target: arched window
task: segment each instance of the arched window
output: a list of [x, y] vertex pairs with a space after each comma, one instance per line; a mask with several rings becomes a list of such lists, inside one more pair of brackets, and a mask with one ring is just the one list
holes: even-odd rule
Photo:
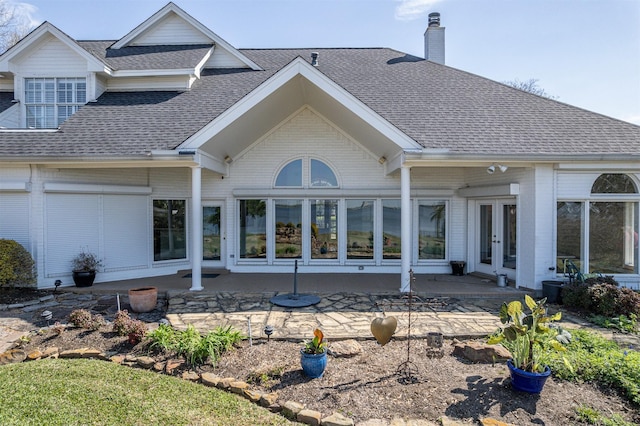
[[635, 184], [629, 176], [625, 174], [602, 174], [597, 178], [592, 187], [591, 194], [633, 194], [638, 192]]
[[337, 179], [335, 175], [329, 166], [320, 160], [312, 159], [311, 162], [311, 178], [310, 187], [338, 187]]
[[[298, 187], [317, 188], [338, 187], [338, 181], [336, 176], [330, 166], [320, 160], [312, 159], [307, 163], [300, 159], [296, 159], [286, 164], [279, 172], [275, 182], [275, 187]], [[303, 182], [303, 176], [308, 176], [309, 182]], [[309, 166], [308, 173], [303, 172]]]
[[275, 186], [278, 187], [302, 187], [302, 159], [298, 159], [290, 162], [282, 168], [278, 175], [276, 179]]

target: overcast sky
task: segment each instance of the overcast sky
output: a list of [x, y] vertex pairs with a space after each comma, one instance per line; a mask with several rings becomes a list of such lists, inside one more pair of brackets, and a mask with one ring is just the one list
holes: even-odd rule
[[[420, 57], [424, 57], [423, 38], [429, 12], [441, 12], [441, 23], [446, 29], [446, 65], [499, 81], [537, 79], [540, 87], [559, 101], [640, 125], [640, 0], [290, 0], [173, 0], [177, 5], [236, 48], [331, 47], [388, 47]], [[8, 1], [21, 7], [35, 25], [48, 21], [75, 39], [118, 40], [169, 2], [167, 0], [29, 0], [24, 2]]]

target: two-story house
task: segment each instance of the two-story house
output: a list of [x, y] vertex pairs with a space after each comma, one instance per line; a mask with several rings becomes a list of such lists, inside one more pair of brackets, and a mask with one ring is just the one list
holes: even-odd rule
[[237, 49], [171, 2], [118, 41], [77, 41], [46, 21], [0, 57], [0, 238], [16, 239], [36, 258], [39, 288], [51, 287], [56, 279], [71, 286], [70, 260], [83, 248], [97, 253], [105, 265], [98, 282], [173, 274], [182, 269], [193, 269], [192, 290], [202, 289], [202, 268], [219, 268], [246, 273], [291, 272], [297, 260], [300, 273], [397, 273], [400, 290], [408, 290], [410, 273], [450, 274], [452, 261], [465, 261], [465, 272], [507, 276], [521, 287], [541, 289], [541, 282], [562, 273], [563, 259], [570, 259], [584, 271], [612, 274], [624, 285], [639, 287], [638, 221], [640, 200], [640, 127], [522, 91], [445, 65], [444, 30], [438, 14], [432, 14], [425, 35], [425, 59], [387, 48]]

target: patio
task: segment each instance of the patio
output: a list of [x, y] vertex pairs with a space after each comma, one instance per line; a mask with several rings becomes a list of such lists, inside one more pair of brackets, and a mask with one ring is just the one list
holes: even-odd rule
[[[214, 292], [267, 293], [294, 293], [294, 277], [296, 280], [298, 293], [328, 294], [342, 293], [391, 294], [402, 295], [399, 290], [400, 282], [400, 274], [340, 274], [336, 273], [320, 274], [295, 274], [265, 273], [230, 273], [225, 270], [204, 270], [202, 281], [203, 290], [194, 294]], [[413, 292], [425, 298], [444, 297], [462, 299], [489, 298], [512, 299], [523, 295], [526, 291], [515, 289], [512, 283], [506, 287], [498, 287], [494, 277], [475, 275], [456, 275], [423, 274], [414, 276], [415, 280], [412, 286]], [[61, 291], [85, 292], [98, 294], [103, 293], [124, 292], [132, 288], [153, 286], [158, 288], [159, 294], [163, 295], [170, 291], [188, 291], [191, 286], [190, 270], [185, 270], [173, 275], [101, 283], [97, 283], [90, 287], [60, 287]]]
[[[230, 325], [255, 338], [265, 338], [264, 329], [268, 324], [275, 329], [272, 338], [289, 339], [304, 339], [311, 335], [314, 328], [319, 327], [334, 339], [371, 338], [370, 324], [374, 317], [393, 314], [398, 320], [397, 336], [401, 338], [407, 335], [409, 320], [409, 300], [406, 294], [399, 292], [399, 276], [395, 274], [297, 274], [297, 293], [294, 293], [294, 274], [244, 274], [209, 271], [202, 276], [203, 291], [190, 291], [190, 271], [182, 271], [176, 275], [96, 284], [86, 288], [66, 287], [65, 292], [113, 295], [120, 294], [124, 301], [129, 288], [157, 286], [160, 298], [166, 298], [166, 317], [174, 327], [183, 329], [192, 324], [203, 333], [220, 325]], [[522, 298], [525, 292], [511, 287], [499, 287], [491, 278], [472, 275], [417, 275], [413, 287], [411, 326], [411, 335], [423, 337], [432, 332], [438, 332], [449, 338], [474, 337], [485, 336], [495, 330], [499, 324], [497, 313], [501, 302]], [[295, 308], [277, 306], [269, 301], [276, 295], [316, 294], [321, 301], [311, 306]]]

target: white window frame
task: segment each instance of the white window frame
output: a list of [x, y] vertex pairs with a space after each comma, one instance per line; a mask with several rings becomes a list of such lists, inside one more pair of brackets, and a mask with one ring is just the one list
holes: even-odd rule
[[[451, 200], [446, 198], [428, 197], [419, 197], [421, 198], [412, 199], [412, 217], [414, 218], [412, 228], [412, 237], [413, 241], [412, 254], [413, 263], [421, 265], [424, 264], [437, 264], [437, 265], [449, 263], [451, 241], [450, 240]], [[444, 237], [445, 245], [444, 258], [440, 259], [421, 259], [419, 251], [420, 223], [419, 209], [422, 202], [433, 203], [444, 203], [445, 209], [444, 221], [445, 219]]]
[[[25, 127], [30, 128], [57, 128], [72, 115], [82, 106], [86, 104], [87, 96], [87, 78], [83, 77], [24, 77], [24, 101]], [[68, 92], [65, 90], [60, 90], [60, 84], [70, 84], [72, 88], [71, 91], [71, 99], [65, 99], [62, 102], [60, 97]], [[29, 91], [30, 84], [40, 85], [37, 89]], [[53, 85], [48, 98], [46, 86], [49, 84]], [[84, 83], [84, 90], [79, 90], [78, 85]], [[64, 114], [60, 113], [62, 107], [67, 111]], [[39, 111], [34, 114], [29, 113], [34, 110]], [[50, 115], [46, 112], [50, 108]], [[80, 96], [83, 92], [84, 96]]]

